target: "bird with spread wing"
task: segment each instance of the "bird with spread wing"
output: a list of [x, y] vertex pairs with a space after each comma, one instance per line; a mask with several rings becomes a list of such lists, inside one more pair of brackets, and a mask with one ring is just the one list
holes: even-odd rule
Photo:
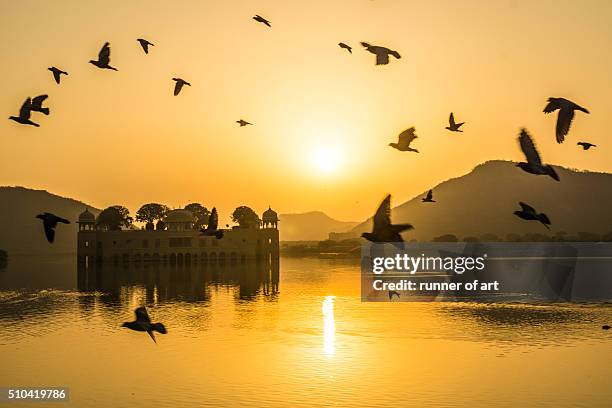
[[531, 174], [540, 175], [547, 175], [557, 181], [561, 180], [552, 166], [547, 164], [543, 164], [532, 139], [526, 129], [522, 129], [518, 139], [520, 147], [528, 162], [519, 162], [516, 166], [522, 169], [522, 170]]
[[418, 149], [411, 148], [410, 145], [417, 137], [415, 133], [415, 127], [411, 127], [405, 130], [398, 135], [398, 143], [389, 143], [389, 147], [390, 146], [400, 151], [409, 151], [419, 153]]
[[413, 225], [407, 224], [399, 224], [395, 225], [391, 223], [391, 208], [390, 204], [391, 196], [389, 193], [378, 208], [373, 218], [373, 227], [372, 232], [364, 232], [361, 236], [370, 241], [376, 243], [391, 243], [401, 249], [403, 249], [403, 239], [401, 235], [402, 232], [414, 229]]

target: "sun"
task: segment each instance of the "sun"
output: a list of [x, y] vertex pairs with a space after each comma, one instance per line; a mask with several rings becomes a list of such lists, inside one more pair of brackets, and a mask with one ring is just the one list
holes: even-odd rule
[[338, 150], [327, 146], [320, 146], [312, 150], [311, 158], [312, 164], [315, 170], [317, 170], [319, 173], [328, 174], [336, 172], [340, 166], [342, 161], [342, 158]]

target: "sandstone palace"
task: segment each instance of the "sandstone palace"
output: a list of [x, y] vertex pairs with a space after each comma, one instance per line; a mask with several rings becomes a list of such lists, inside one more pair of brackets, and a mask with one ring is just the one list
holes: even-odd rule
[[150, 262], [181, 265], [230, 262], [231, 263], [260, 262], [270, 263], [278, 261], [279, 249], [278, 215], [270, 208], [262, 214], [261, 222], [258, 226], [246, 227], [235, 226], [223, 230], [223, 237], [219, 239], [213, 236], [202, 236], [195, 226], [195, 218], [191, 212], [183, 209], [171, 210], [164, 216], [164, 229], [141, 229], [107, 230], [97, 226], [94, 214], [87, 210], [80, 214], [78, 222], [77, 256], [79, 264], [84, 265], [95, 263], [111, 263]]

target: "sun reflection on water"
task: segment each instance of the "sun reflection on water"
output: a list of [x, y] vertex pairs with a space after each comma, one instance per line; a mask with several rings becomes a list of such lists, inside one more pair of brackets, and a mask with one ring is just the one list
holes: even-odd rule
[[333, 356], [335, 353], [335, 330], [334, 307], [334, 302], [335, 296], [326, 296], [324, 300], [322, 305], [323, 323], [323, 348], [325, 355], [329, 356]]

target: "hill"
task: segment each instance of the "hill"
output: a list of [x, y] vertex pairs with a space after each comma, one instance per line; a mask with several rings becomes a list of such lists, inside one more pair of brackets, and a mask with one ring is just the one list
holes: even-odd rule
[[[433, 188], [435, 203], [422, 203], [421, 199], [426, 192], [392, 209], [392, 223], [410, 223], [416, 228], [403, 236], [407, 240], [414, 239], [426, 241], [445, 234], [453, 234], [460, 238], [494, 233], [502, 239], [510, 234], [542, 233], [551, 235], [559, 233], [577, 234], [583, 232], [603, 234], [612, 231], [612, 174], [573, 170], [555, 166], [560, 178], [560, 183], [548, 177], [530, 175], [517, 168], [515, 163], [507, 161], [490, 161], [479, 165], [466, 175], [445, 181]], [[547, 214], [552, 221], [551, 232], [539, 223], [523, 221], [512, 214], [519, 208], [518, 201], [524, 202]], [[347, 238], [357, 236], [371, 228], [371, 218], [338, 237]]]
[[357, 222], [347, 222], [335, 220], [324, 213], [319, 211], [314, 211], [310, 212], [297, 214], [279, 214], [279, 232], [281, 241], [315, 241], [327, 239], [330, 232], [346, 232], [358, 224]]
[[[99, 210], [79, 201], [55, 195], [43, 190], [35, 190], [22, 187], [0, 187], [0, 244], [0, 248], [7, 251], [9, 255], [18, 254], [71, 253], [76, 253], [77, 216], [87, 208], [97, 216]], [[49, 244], [46, 240], [42, 227], [42, 222], [34, 216], [47, 211], [72, 221], [70, 225], [59, 225], [56, 231], [56, 238], [54, 244]]]

